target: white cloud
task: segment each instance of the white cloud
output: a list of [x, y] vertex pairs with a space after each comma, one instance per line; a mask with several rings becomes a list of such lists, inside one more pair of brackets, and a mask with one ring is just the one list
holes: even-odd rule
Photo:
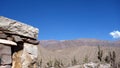
[[110, 32], [109, 34], [114, 38], [120, 38], [120, 31], [117, 30], [117, 31]]

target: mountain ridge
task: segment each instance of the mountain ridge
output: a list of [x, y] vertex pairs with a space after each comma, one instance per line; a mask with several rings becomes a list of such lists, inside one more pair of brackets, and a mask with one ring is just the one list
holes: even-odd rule
[[81, 46], [86, 46], [84, 45], [89, 46], [99, 46], [97, 45], [104, 46], [120, 46], [120, 40], [116, 40], [112, 41], [106, 40], [92, 39], [87, 39], [86, 38], [82, 39], [70, 40], [40, 40], [40, 45], [46, 48], [51, 49], [61, 49], [74, 47]]

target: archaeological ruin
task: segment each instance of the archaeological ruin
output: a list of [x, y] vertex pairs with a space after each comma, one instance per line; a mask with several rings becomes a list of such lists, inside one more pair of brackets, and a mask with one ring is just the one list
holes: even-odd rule
[[37, 68], [36, 61], [37, 61], [38, 53], [38, 46], [36, 46], [40, 43], [39, 42], [37, 39], [39, 30], [38, 29], [28, 25], [15, 20], [10, 19], [2, 16], [0, 16], [0, 68]]

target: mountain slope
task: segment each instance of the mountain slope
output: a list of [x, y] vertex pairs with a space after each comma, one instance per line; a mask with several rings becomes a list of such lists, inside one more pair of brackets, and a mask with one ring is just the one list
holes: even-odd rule
[[104, 46], [120, 46], [120, 41], [108, 41], [104, 40], [90, 39], [79, 39], [77, 40], [64, 40], [60, 41], [54, 40], [41, 40], [40, 42], [41, 46], [42, 46], [49, 49], [61, 49], [74, 47], [79, 46], [86, 46], [84, 45], [91, 46], [99, 46], [97, 45]]
[[110, 53], [108, 52], [112, 52], [115, 51], [116, 55], [116, 62], [120, 62], [120, 41], [107, 41], [103, 40], [89, 39], [80, 39], [76, 40], [64, 40], [60, 41], [54, 40], [41, 40], [40, 42], [39, 53], [40, 51], [39, 56], [39, 62], [42, 58], [43, 64], [45, 64], [50, 61], [53, 60], [51, 61], [55, 61], [55, 59], [61, 60], [64, 65], [66, 66], [70, 66], [72, 64], [71, 62], [74, 58], [76, 59], [78, 64], [84, 63], [85, 62], [85, 58], [89, 59], [88, 60], [88, 62], [97, 62], [99, 61], [97, 57], [98, 55], [98, 46], [99, 44], [102, 51], [103, 49], [103, 59]]

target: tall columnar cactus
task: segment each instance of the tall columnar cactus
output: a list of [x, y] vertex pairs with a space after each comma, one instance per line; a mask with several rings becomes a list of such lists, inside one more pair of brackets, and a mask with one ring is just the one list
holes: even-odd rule
[[111, 50], [105, 58], [105, 62], [110, 63], [112, 67], [112, 68], [116, 68], [116, 62], [115, 64], [116, 55], [115, 51], [111, 52]]
[[70, 62], [72, 62], [72, 66], [75, 65], [77, 65], [77, 61], [75, 57], [74, 57], [72, 61]]
[[100, 46], [98, 46], [98, 58], [101, 62], [102, 60], [103, 52], [104, 51], [100, 49]]
[[112, 53], [110, 51], [109, 54], [111, 62], [115, 62], [116, 55], [114, 50]]
[[115, 68], [115, 64], [116, 54], [114, 50], [113, 52], [109, 52], [110, 60], [111, 66], [114, 68]]
[[116, 54], [114, 50], [113, 52], [113, 57], [112, 58], [113, 62], [115, 62], [116, 56]]

